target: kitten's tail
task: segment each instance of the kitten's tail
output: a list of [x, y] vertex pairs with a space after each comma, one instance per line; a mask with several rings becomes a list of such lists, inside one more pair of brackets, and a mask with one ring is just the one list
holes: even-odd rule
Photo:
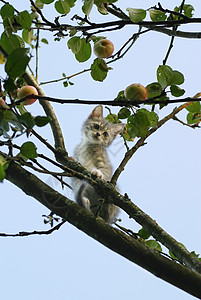
[[83, 207], [89, 211], [91, 211], [90, 206], [90, 201], [85, 195], [84, 197], [86, 187], [86, 183], [83, 183], [80, 187], [76, 195], [76, 201], [79, 205]]

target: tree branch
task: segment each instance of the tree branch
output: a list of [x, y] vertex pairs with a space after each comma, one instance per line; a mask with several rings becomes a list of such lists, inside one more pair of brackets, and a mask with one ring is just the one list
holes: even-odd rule
[[161, 278], [187, 292], [199, 298], [201, 297], [201, 292], [200, 288], [201, 282], [201, 275], [165, 257], [155, 250], [148, 247], [139, 241], [132, 237], [128, 236], [123, 232], [107, 224], [100, 218], [96, 217], [86, 210], [57, 192], [44, 183], [35, 176], [24, 169], [15, 163], [11, 163], [7, 170], [7, 179], [16, 185], [28, 195], [32, 196], [55, 213], [107, 247], [149, 271], [156, 276]]
[[28, 232], [22, 231], [16, 234], [10, 234], [4, 233], [0, 233], [0, 237], [21, 237], [33, 235], [47, 235], [51, 234], [55, 231], [60, 229], [60, 227], [67, 221], [63, 221], [61, 222], [52, 228], [46, 231], [36, 231]]
[[93, 175], [81, 165], [74, 160], [62, 155], [58, 152], [57, 159], [59, 162], [73, 170], [78, 174], [82, 174], [82, 176], [78, 178], [83, 178], [91, 184], [97, 192], [102, 197], [111, 203], [113, 203], [121, 208], [132, 218], [147, 230], [155, 239], [159, 241], [165, 246], [177, 257], [179, 261], [187, 266], [192, 269], [197, 271], [201, 273], [201, 263], [196, 257], [191, 255], [188, 251], [169, 235], [161, 228], [157, 225], [155, 221], [153, 220], [135, 205], [125, 196], [120, 195], [116, 190], [113, 184], [104, 181], [100, 179]]
[[[61, 99], [50, 97], [38, 95], [29, 95], [17, 101], [13, 104], [10, 106], [18, 105], [22, 102], [28, 99], [32, 98], [41, 100], [41, 103], [47, 101], [63, 104], [81, 104], [86, 105], [84, 104], [91, 105], [97, 105], [99, 104], [111, 106], [127, 107], [134, 106], [138, 106], [141, 104], [166, 104], [164, 105], [179, 103], [188, 102], [192, 102], [201, 101], [201, 98], [194, 98], [188, 97], [180, 99], [168, 100], [158, 100], [158, 96], [154, 98], [150, 98], [146, 100], [143, 101], [139, 100], [132, 100], [134, 101], [126, 100], [97, 100], [69, 99]], [[201, 95], [200, 93], [197, 94]]]
[[[42, 106], [46, 114], [46, 115], [51, 117], [51, 121], [50, 123], [54, 138], [55, 143], [55, 147], [57, 150], [62, 152], [63, 154], [68, 155], [67, 150], [66, 152], [63, 136], [62, 131], [56, 116], [52, 107], [50, 103], [46, 101], [40, 101], [40, 103]], [[43, 91], [33, 76], [27, 71], [25, 71], [25, 72], [22, 76], [27, 83], [28, 84], [33, 86], [37, 89], [39, 93], [39, 98], [40, 96], [44, 97], [45, 95]], [[5, 50], [0, 46], [0, 49], [1, 51], [4, 55], [6, 57], [8, 56]]]
[[126, 165], [131, 158], [134, 154], [140, 147], [144, 145], [145, 140], [152, 134], [155, 132], [163, 125], [168, 121], [171, 119], [173, 119], [175, 115], [179, 113], [182, 109], [186, 108], [187, 106], [191, 104], [191, 102], [187, 102], [179, 107], [174, 109], [171, 113], [158, 122], [156, 126], [151, 128], [145, 136], [145, 137], [140, 138], [134, 146], [126, 152], [124, 158], [114, 173], [111, 180], [111, 183], [116, 184], [117, 180], [124, 169]]
[[[53, 134], [55, 143], [55, 148], [58, 150], [64, 152], [67, 156], [67, 153], [65, 147], [62, 131], [56, 116], [52, 107], [49, 102], [45, 101], [40, 101], [40, 103], [42, 106], [47, 116], [50, 116], [52, 120], [51, 120], [50, 124], [52, 129]], [[44, 93], [34, 78], [26, 71], [25, 72], [23, 76], [23, 77], [27, 83], [28, 84], [34, 86], [38, 90], [39, 94], [41, 97], [45, 97], [45, 95]]]

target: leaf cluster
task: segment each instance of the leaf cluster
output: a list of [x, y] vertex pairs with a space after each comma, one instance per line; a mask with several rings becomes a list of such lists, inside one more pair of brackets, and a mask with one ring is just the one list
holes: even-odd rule
[[[107, 118], [108, 121], [113, 123], [118, 122], [123, 119], [123, 120], [127, 119], [127, 123], [123, 134], [125, 139], [128, 141], [133, 141], [137, 137], [144, 137], [147, 133], [150, 128], [156, 126], [160, 117], [153, 111], [154, 107], [150, 110], [144, 108], [134, 109], [132, 105], [129, 107], [125, 107], [120, 109], [117, 116], [115, 118], [110, 115]], [[158, 68], [156, 73], [157, 81], [149, 84], [146, 87], [148, 94], [147, 100], [153, 99], [156, 100], [161, 101], [160, 107], [161, 109], [166, 105], [162, 102], [170, 99], [168, 95], [170, 93], [173, 97], [178, 97], [182, 96], [186, 91], [178, 86], [184, 83], [184, 76], [180, 71], [174, 70], [170, 66], [164, 65], [160, 65]], [[120, 91], [114, 101], [127, 101], [124, 95], [124, 91]], [[146, 99], [144, 103], [146, 106]]]
[[190, 104], [186, 109], [188, 111], [187, 118], [187, 122], [189, 125], [193, 124], [197, 124], [201, 122], [201, 107], [200, 102], [194, 102]]
[[[184, 4], [181, 8], [181, 6], [178, 7], [176, 6], [173, 11], [166, 10], [161, 7], [161, 5], [158, 6], [160, 7], [155, 7], [148, 10], [150, 19], [154, 22], [157, 22], [169, 20], [176, 20], [186, 18], [192, 18], [193, 16], [194, 7], [193, 6], [188, 4]], [[147, 11], [143, 9], [127, 8], [127, 10], [129, 14], [129, 18], [130, 18], [132, 22], [137, 23], [141, 22], [146, 18], [147, 12]]]
[[17, 133], [21, 135], [22, 134], [26, 132], [28, 132], [35, 126], [42, 127], [48, 124], [51, 120], [51, 118], [46, 116], [38, 116], [34, 117], [30, 114], [32, 113], [27, 112], [23, 106], [21, 105], [22, 106], [18, 107], [19, 111], [23, 112], [22, 114], [14, 112], [12, 109], [6, 110], [2, 108], [0, 108], [0, 136], [10, 139], [15, 137]]

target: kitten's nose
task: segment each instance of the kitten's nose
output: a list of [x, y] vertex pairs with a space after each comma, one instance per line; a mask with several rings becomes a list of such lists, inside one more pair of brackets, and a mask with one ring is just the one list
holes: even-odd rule
[[96, 135], [98, 138], [100, 135], [100, 133], [97, 132]]

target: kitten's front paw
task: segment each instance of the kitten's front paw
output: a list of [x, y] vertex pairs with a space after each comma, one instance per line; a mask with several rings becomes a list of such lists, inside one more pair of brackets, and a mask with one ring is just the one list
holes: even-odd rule
[[83, 207], [89, 211], [91, 211], [90, 206], [90, 202], [88, 198], [84, 197], [82, 199], [82, 203]]
[[103, 179], [103, 174], [100, 170], [96, 169], [94, 169], [93, 171], [92, 169], [92, 174], [100, 178], [101, 179]]

